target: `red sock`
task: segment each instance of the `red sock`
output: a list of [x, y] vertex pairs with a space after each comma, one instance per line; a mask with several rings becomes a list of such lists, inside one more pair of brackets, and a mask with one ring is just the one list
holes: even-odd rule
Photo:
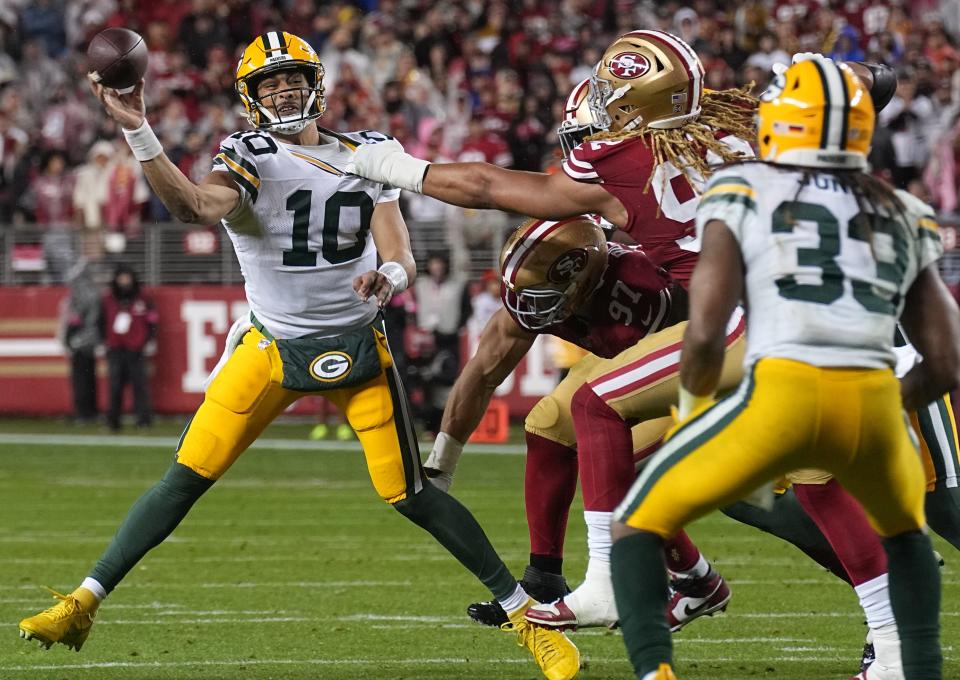
[[847, 572], [853, 585], [857, 586], [887, 572], [887, 559], [879, 537], [869, 523], [863, 510], [854, 498], [848, 494], [835, 479], [825, 484], [794, 484], [795, 494], [801, 505], [821, 530]]
[[530, 540], [530, 554], [562, 559], [565, 534], [570, 507], [576, 490], [578, 470], [576, 450], [527, 431], [526, 435], [527, 451], [525, 478], [525, 501]]
[[681, 530], [673, 539], [664, 543], [664, 550], [667, 566], [671, 571], [680, 572], [687, 571], [693, 568], [699, 561], [701, 553], [693, 543], [685, 531]]
[[612, 512], [630, 489], [635, 477], [635, 470], [632, 453], [632, 438], [630, 426], [586, 384], [576, 391], [572, 401], [572, 411], [577, 439], [581, 484], [585, 511]]

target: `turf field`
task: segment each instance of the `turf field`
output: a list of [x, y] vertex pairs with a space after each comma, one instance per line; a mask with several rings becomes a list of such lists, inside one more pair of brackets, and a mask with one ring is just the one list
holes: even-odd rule
[[[168, 468], [176, 424], [168, 425], [161, 438], [112, 437], [93, 429], [71, 430], [44, 424], [0, 421], [0, 584], [0, 619], [6, 632], [0, 639], [0, 678], [316, 678], [534, 680], [541, 677], [531, 658], [506, 634], [471, 623], [464, 614], [465, 605], [488, 594], [428, 536], [376, 499], [359, 453], [348, 445], [307, 442], [305, 426], [272, 429], [197, 505], [180, 529], [141, 563], [105, 603], [85, 647], [79, 655], [59, 645], [47, 651], [17, 638], [17, 620], [53, 603], [40, 586], [69, 591], [82, 579], [132, 502]], [[695, 524], [690, 533], [731, 582], [735, 595], [727, 614], [697, 621], [676, 637], [679, 676], [684, 680], [730, 680], [756, 676], [798, 680], [848, 678], [856, 670], [865, 630], [853, 593], [786, 545], [718, 515]], [[509, 565], [519, 574], [526, 563], [527, 541], [522, 509], [522, 456], [502, 450], [465, 455], [453, 490], [476, 514]], [[585, 661], [583, 680], [632, 677], [619, 634], [600, 630], [573, 634]], [[938, 540], [937, 547], [945, 556], [943, 625], [948, 677], [960, 677], [960, 653], [953, 647], [960, 631], [960, 555]], [[568, 541], [567, 575], [576, 584], [586, 566], [583, 523], [574, 513]]]

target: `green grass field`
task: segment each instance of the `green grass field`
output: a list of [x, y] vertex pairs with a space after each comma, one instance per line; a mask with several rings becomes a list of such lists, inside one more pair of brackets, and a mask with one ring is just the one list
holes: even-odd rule
[[[268, 445], [251, 449], [197, 505], [179, 530], [140, 564], [102, 606], [90, 638], [79, 655], [58, 644], [48, 652], [17, 638], [17, 620], [53, 603], [41, 585], [69, 592], [84, 577], [133, 501], [168, 468], [175, 424], [159, 430], [166, 437], [145, 448], [139, 438], [110, 438], [93, 429], [72, 431], [49, 423], [0, 423], [0, 585], [0, 619], [6, 632], [0, 639], [0, 678], [330, 678], [537, 680], [541, 675], [530, 657], [506, 634], [471, 623], [463, 611], [469, 602], [489, 597], [483, 587], [419, 529], [377, 499], [359, 452], [328, 445], [321, 450], [300, 438], [309, 427], [272, 428]], [[854, 594], [787, 545], [717, 515], [695, 524], [690, 534], [730, 581], [735, 594], [727, 614], [697, 621], [675, 637], [678, 675], [684, 680], [730, 680], [756, 676], [798, 680], [848, 678], [857, 668], [865, 630]], [[462, 461], [453, 491], [474, 511], [510, 567], [519, 575], [527, 561], [527, 539], [522, 507], [522, 455], [478, 453]], [[619, 633], [586, 631], [573, 634], [585, 661], [583, 680], [632, 677]], [[943, 635], [947, 665], [944, 677], [960, 677], [960, 659], [952, 644], [960, 632], [960, 555], [938, 539], [937, 548], [945, 555]], [[577, 583], [586, 565], [584, 533], [578, 505], [573, 511], [566, 564], [570, 583]]]

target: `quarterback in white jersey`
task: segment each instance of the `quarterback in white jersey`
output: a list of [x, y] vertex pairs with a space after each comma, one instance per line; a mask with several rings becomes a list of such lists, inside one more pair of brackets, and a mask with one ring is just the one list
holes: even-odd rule
[[[763, 97], [758, 112], [759, 161], [739, 162], [714, 175], [698, 205], [697, 224], [704, 245], [690, 284], [690, 316], [681, 356], [678, 423], [615, 512], [612, 576], [625, 642], [638, 679], [673, 680], [671, 639], [663, 617], [667, 586], [661, 546], [689, 522], [801, 467], [828, 471], [860, 503], [883, 540], [888, 560], [889, 600], [901, 640], [902, 676], [906, 680], [933, 680], [943, 677], [939, 633], [939, 572], [924, 524], [925, 475], [903, 412], [933, 401], [960, 383], [960, 315], [935, 266], [942, 248], [929, 209], [864, 172], [875, 119], [870, 95], [850, 69], [821, 57], [793, 64]], [[747, 352], [745, 377], [735, 393], [713, 404], [721, 368], [725, 323], [739, 301], [747, 307]], [[894, 374], [893, 337], [898, 317], [923, 358], [899, 382]], [[888, 677], [868, 669], [857, 678]]]
[[232, 178], [240, 192], [240, 202], [221, 221], [234, 245], [245, 281], [246, 296], [256, 317], [278, 337], [328, 336], [371, 323], [378, 313], [375, 300], [363, 300], [345, 283], [377, 268], [377, 249], [369, 234], [376, 207], [398, 201], [400, 191], [341, 171], [358, 145], [388, 139], [383, 135], [370, 131], [337, 135], [324, 129], [317, 145], [292, 145], [258, 129], [235, 133], [222, 141], [212, 169]]
[[20, 622], [20, 634], [48, 646], [58, 642], [79, 650], [88, 635], [98, 604], [145, 554], [170, 534], [196, 500], [222, 475], [275, 417], [304, 395], [320, 392], [339, 407], [361, 442], [372, 484], [382, 499], [431, 534], [488, 588], [511, 618], [503, 628], [516, 635], [550, 680], [570, 680], [580, 670], [578, 649], [561, 633], [536, 629], [522, 618], [533, 602], [504, 565], [471, 513], [457, 500], [426, 482], [403, 388], [393, 364], [378, 310], [414, 278], [415, 268], [406, 227], [398, 207], [399, 190], [343, 172], [343, 168], [358, 144], [382, 142], [389, 138], [370, 131], [344, 135], [319, 128], [315, 122], [325, 111], [322, 63], [308, 43], [288, 33], [272, 31], [258, 37], [245, 50], [236, 69], [236, 88], [252, 128], [224, 139], [210, 175], [195, 185], [168, 159], [145, 118], [142, 80], [132, 93], [121, 95], [94, 82], [94, 89], [107, 111], [120, 125], [151, 186], [174, 216], [186, 222], [222, 222], [233, 243], [244, 275], [251, 315], [232, 327], [225, 354], [206, 388], [205, 398], [178, 443], [176, 460], [163, 479], [134, 505], [108, 548], [80, 587], [55, 606]]

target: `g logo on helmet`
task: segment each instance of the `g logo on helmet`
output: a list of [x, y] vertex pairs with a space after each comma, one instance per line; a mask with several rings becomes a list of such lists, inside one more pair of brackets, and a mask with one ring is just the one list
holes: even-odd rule
[[335, 382], [345, 377], [352, 370], [352, 361], [351, 357], [343, 352], [337, 351], [330, 351], [317, 356], [311, 363], [309, 367], [309, 371], [312, 377], [321, 382]]
[[550, 282], [556, 284], [567, 283], [583, 271], [587, 263], [588, 257], [585, 249], [575, 249], [566, 252], [552, 264], [546, 276]]
[[636, 52], [620, 52], [612, 58], [608, 67], [609, 71], [619, 78], [626, 80], [635, 79], [644, 75], [650, 70], [651, 66], [647, 58], [641, 54]]

